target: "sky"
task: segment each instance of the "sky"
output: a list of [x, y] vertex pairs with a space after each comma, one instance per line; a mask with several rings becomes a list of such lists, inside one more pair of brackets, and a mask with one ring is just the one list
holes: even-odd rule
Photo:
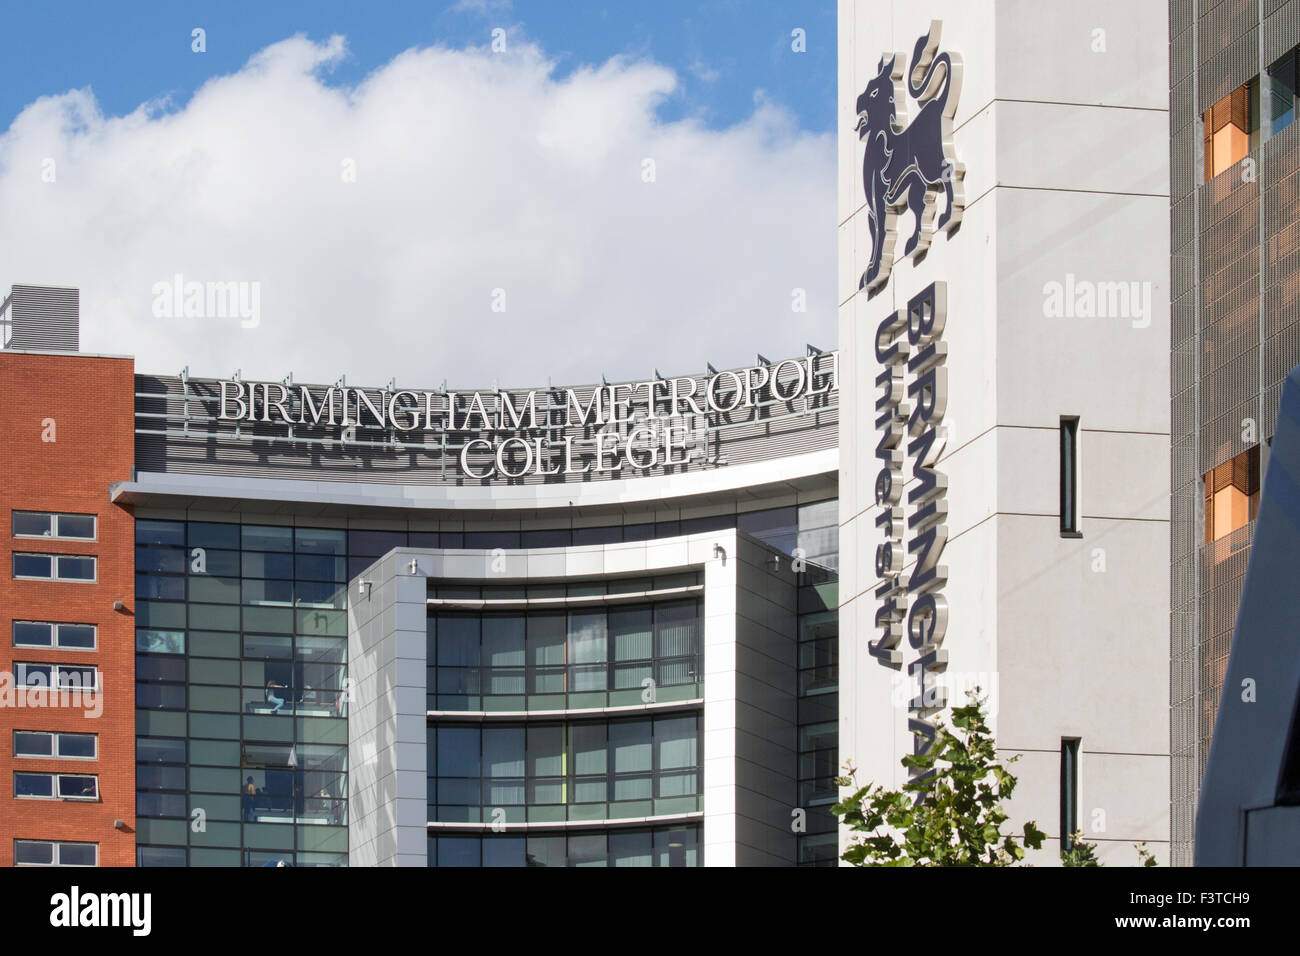
[[256, 378], [382, 385], [472, 387], [546, 385], [688, 372], [804, 353], [805, 343], [832, 348], [835, 335], [835, 15], [833, 2], [611, 3], [463, 0], [453, 3], [170, 3], [22, 5], [7, 9], [0, 89], [0, 289], [16, 282], [80, 287], [83, 351], [135, 355], [137, 371]]

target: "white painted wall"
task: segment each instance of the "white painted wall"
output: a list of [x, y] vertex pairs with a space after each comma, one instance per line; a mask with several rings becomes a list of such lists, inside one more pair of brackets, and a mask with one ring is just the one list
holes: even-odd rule
[[[948, 286], [949, 440], [939, 467], [949, 478], [948, 584], [950, 677], [996, 684], [994, 728], [1006, 756], [1020, 752], [1021, 789], [1010, 806], [1014, 823], [1031, 818], [1053, 838], [1059, 835], [1059, 747], [1063, 735], [1082, 738], [1080, 825], [1108, 863], [1136, 863], [1132, 842], [1142, 841], [1168, 862], [1168, 384], [1167, 9], [1163, 0], [1102, 0], [1088, 5], [1024, 0], [841, 0], [839, 7], [839, 327], [841, 398], [841, 756], [860, 768], [859, 778], [897, 786], [906, 781], [898, 759], [912, 747], [893, 673], [866, 653], [876, 633], [873, 556], [882, 535], [875, 526], [874, 332], [880, 321], [937, 278]], [[962, 54], [965, 78], [954, 123], [957, 158], [966, 166], [964, 219], [955, 234], [937, 236], [923, 261], [896, 259], [889, 284], [874, 298], [856, 290], [870, 251], [854, 105], [886, 50], [910, 54], [932, 18], [943, 21], [941, 49]], [[1136, 319], [1047, 318], [1043, 287], [1068, 275], [1094, 282], [1150, 282], [1151, 313]], [[1061, 414], [1080, 419], [1082, 539], [1061, 538], [1058, 521], [1058, 425]], [[1058, 859], [1055, 838], [1034, 861], [1049, 866]], [[907, 215], [899, 221], [897, 255], [912, 227]]]

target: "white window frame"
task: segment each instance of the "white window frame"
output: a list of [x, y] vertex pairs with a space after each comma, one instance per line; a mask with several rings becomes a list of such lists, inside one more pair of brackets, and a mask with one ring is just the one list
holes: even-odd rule
[[[85, 664], [64, 664], [34, 661], [15, 661], [13, 665], [15, 674], [15, 685], [17, 690], [33, 690], [38, 689], [72, 691], [92, 691], [99, 692], [102, 688], [101, 679], [102, 673], [97, 666]], [[59, 684], [59, 675], [63, 668], [82, 670], [89, 669], [94, 672], [95, 681], [92, 687], [84, 684], [63, 686]], [[20, 668], [51, 667], [50, 683], [46, 685], [33, 685], [26, 683], [26, 671], [22, 675], [22, 681], [18, 680], [18, 670]]]
[[[51, 575], [19, 575], [15, 569], [15, 565], [11, 564], [11, 570], [14, 580], [56, 581], [61, 582], [90, 584], [97, 583], [97, 573], [98, 569], [97, 556], [93, 555], [73, 554], [59, 554], [40, 552], [26, 552], [14, 551], [13, 560], [23, 557], [37, 557], [50, 559]], [[93, 573], [91, 578], [69, 577], [64, 577], [59, 574], [59, 561], [64, 558], [74, 558], [87, 559], [92, 562]]]
[[[14, 619], [11, 625], [11, 638], [12, 646], [18, 648], [33, 648], [56, 649], [74, 651], [94, 651], [98, 649], [98, 636], [97, 625], [93, 624], [70, 622], [55, 622]], [[19, 643], [16, 628], [18, 624], [37, 625], [50, 628], [51, 642], [46, 644], [35, 644]], [[64, 627], [89, 627], [92, 631], [93, 642], [90, 647], [64, 645], [59, 639], [60, 629]]]
[[[15, 839], [14, 856], [15, 866], [38, 867], [57, 867], [61, 866], [76, 867], [84, 867], [84, 864], [64, 864], [61, 860], [61, 850], [63, 846], [71, 846], [82, 847], [89, 846], [94, 848], [95, 862], [89, 866], [98, 867], [99, 863], [98, 850], [100, 844], [77, 841], [66, 841], [31, 839]], [[43, 863], [17, 862], [17, 845], [21, 844], [33, 844], [50, 846], [52, 863]]]
[[[20, 794], [14, 793], [14, 799], [25, 800], [52, 800], [78, 802], [100, 802], [100, 796], [98, 774], [85, 774], [63, 773], [52, 771], [37, 771], [15, 770], [14, 775], [15, 779], [14, 787], [16, 791], [16, 777], [20, 775], [48, 777], [51, 782], [51, 796], [39, 795]], [[63, 794], [62, 785], [64, 778], [91, 777], [95, 782], [95, 792], [94, 796], [82, 794]]]
[[[11, 512], [11, 528], [12, 536], [18, 539], [41, 540], [97, 541], [98, 527], [98, 518], [97, 514], [30, 511], [16, 509]], [[43, 516], [49, 519], [51, 533], [42, 535], [13, 532], [14, 520], [20, 515], [28, 516], [35, 515]], [[91, 519], [93, 527], [91, 536], [69, 535], [61, 534], [61, 521], [64, 517], [87, 518]]]
[[[13, 734], [13, 755], [15, 759], [45, 759], [70, 760], [86, 762], [93, 762], [98, 760], [98, 747], [97, 734], [92, 734], [52, 731], [42, 731], [22, 730], [14, 729]], [[37, 735], [51, 738], [51, 754], [41, 754], [19, 753], [17, 739], [17, 734]], [[59, 745], [63, 737], [87, 737], [91, 739], [94, 745], [94, 753], [89, 756], [67, 755], [61, 754]]]

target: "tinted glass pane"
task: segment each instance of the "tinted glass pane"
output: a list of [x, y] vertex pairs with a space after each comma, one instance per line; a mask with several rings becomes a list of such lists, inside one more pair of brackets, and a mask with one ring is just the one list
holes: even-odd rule
[[547, 867], [565, 867], [565, 838], [561, 836], [550, 836], [546, 837], [527, 837], [526, 866]]
[[188, 544], [190, 548], [197, 547], [239, 550], [241, 544], [241, 530], [238, 524], [191, 522], [188, 527]]
[[573, 542], [574, 546], [613, 543], [622, 541], [623, 533], [623, 526], [608, 526], [610, 527], [578, 528], [573, 529]]
[[298, 528], [294, 531], [296, 550], [300, 553], [317, 555], [346, 556], [347, 533], [340, 529], [322, 529]]
[[436, 626], [437, 654], [437, 662], [439, 666], [476, 666], [479, 662], [479, 620], [478, 616], [439, 615]]
[[351, 555], [357, 556], [378, 557], [397, 547], [405, 547], [407, 543], [406, 533], [402, 531], [354, 530], [348, 534], [348, 548]]
[[479, 845], [480, 841], [478, 837], [440, 836], [437, 841], [438, 867], [476, 867], [480, 866], [479, 853]]
[[98, 796], [97, 777], [88, 775], [59, 775], [58, 789], [60, 797], [69, 797], [90, 798]]
[[61, 579], [76, 580], [93, 580], [95, 576], [95, 561], [94, 557], [68, 556], [59, 556], [58, 561], [58, 575]]
[[142, 544], [161, 544], [183, 546], [185, 542], [185, 524], [181, 522], [152, 520], [137, 520], [135, 524], [136, 542]]
[[95, 517], [88, 515], [58, 515], [57, 522], [57, 536], [84, 539], [93, 539], [95, 535]]
[[45, 513], [35, 513], [13, 512], [13, 535], [18, 536], [48, 536], [52, 535], [53, 516]]
[[437, 773], [439, 777], [479, 777], [479, 732], [477, 728], [440, 727], [438, 731], [438, 768]]
[[612, 723], [610, 727], [610, 741], [614, 764], [613, 770], [617, 773], [648, 771], [652, 768], [651, 721], [625, 721]]
[[35, 555], [14, 553], [13, 558], [13, 572], [16, 577], [30, 577], [49, 578], [52, 573], [52, 560], [50, 556], [44, 555]]
[[293, 550], [293, 529], [286, 527], [243, 525], [241, 534], [242, 542], [242, 549], [248, 551], [276, 551], [289, 552]]
[[53, 865], [55, 851], [54, 844], [48, 842], [26, 841], [15, 841], [14, 848], [14, 862], [18, 864], [39, 865]]
[[525, 865], [526, 853], [526, 840], [521, 837], [497, 837], [493, 838], [484, 838], [482, 846], [482, 867], [521, 867]]
[[13, 622], [13, 643], [17, 645], [40, 646], [52, 646], [52, 626], [47, 623], [23, 622]]
[[90, 758], [96, 756], [96, 740], [93, 735], [67, 734], [61, 734], [58, 738], [58, 749], [60, 757], [73, 757]]
[[606, 836], [602, 832], [593, 834], [574, 834], [568, 838], [568, 866], [606, 866]]
[[62, 866], [94, 866], [96, 861], [96, 848], [95, 844], [63, 843], [59, 845], [59, 861]]
[[463, 547], [473, 549], [492, 549], [496, 548], [513, 549], [520, 547], [520, 536], [518, 532], [465, 532], [463, 542]]
[[137, 738], [136, 745], [137, 762], [144, 762], [184, 763], [186, 759], [186, 741], [179, 739], [153, 738], [143, 737]]
[[49, 774], [14, 773], [15, 796], [31, 796], [48, 797], [53, 796], [53, 777]]
[[15, 756], [53, 756], [53, 738], [51, 734], [45, 733], [36, 733], [14, 732], [14, 750]]
[[551, 548], [568, 546], [570, 542], [570, 532], [566, 529], [555, 529], [551, 530], [537, 530], [521, 532], [521, 547], [528, 548]]

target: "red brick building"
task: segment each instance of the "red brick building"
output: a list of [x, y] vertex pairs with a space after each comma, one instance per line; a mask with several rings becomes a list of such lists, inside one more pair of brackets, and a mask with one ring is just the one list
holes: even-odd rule
[[131, 478], [133, 465], [133, 360], [56, 352], [0, 351], [0, 567], [0, 628], [0, 726], [0, 866], [25, 863], [90, 862], [102, 866], [129, 866], [135, 863], [133, 514], [109, 500], [110, 483]]

